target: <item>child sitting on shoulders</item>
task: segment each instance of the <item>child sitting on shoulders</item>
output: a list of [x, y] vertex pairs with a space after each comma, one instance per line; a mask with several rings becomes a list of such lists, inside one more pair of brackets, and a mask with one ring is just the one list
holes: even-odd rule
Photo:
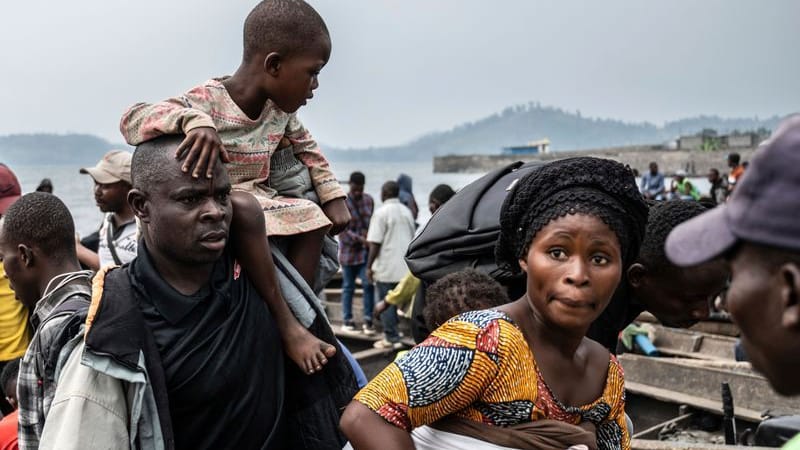
[[[311, 98], [318, 85], [318, 75], [329, 59], [331, 48], [330, 36], [323, 20], [311, 6], [300, 0], [265, 0], [258, 4], [247, 17], [244, 27], [244, 51], [241, 65], [232, 76], [211, 79], [181, 95], [155, 104], [136, 103], [122, 117], [120, 129], [128, 144], [136, 145], [163, 134], [185, 133], [186, 137], [174, 156], [183, 159], [182, 170], [196, 177], [211, 177], [213, 166], [218, 156], [224, 161], [235, 191], [231, 197], [234, 207], [232, 229], [236, 254], [275, 316], [289, 357], [308, 374], [318, 371], [335, 352], [335, 347], [316, 338], [295, 318], [280, 293], [267, 237], [283, 236], [288, 242], [287, 257], [307, 283], [312, 287], [325, 235], [339, 233], [349, 223], [349, 213], [344, 201], [345, 195], [320, 148], [294, 113]], [[282, 141], [306, 167], [321, 207], [307, 198], [286, 196], [270, 187], [270, 158], [280, 149]]]

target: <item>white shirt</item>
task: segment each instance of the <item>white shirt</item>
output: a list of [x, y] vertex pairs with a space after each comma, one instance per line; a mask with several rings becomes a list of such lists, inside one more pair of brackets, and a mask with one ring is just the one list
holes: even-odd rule
[[367, 235], [367, 242], [381, 244], [380, 250], [372, 266], [374, 280], [378, 282], [393, 283], [399, 282], [408, 270], [404, 258], [410, 243], [414, 236], [415, 230], [415, 225], [413, 217], [409, 208], [399, 202], [397, 198], [388, 199], [373, 213]]
[[[122, 230], [116, 233], [112, 225], [112, 214], [108, 213], [105, 218], [99, 232], [99, 243], [98, 252], [100, 267], [117, 264], [114, 259], [108, 245], [108, 228], [112, 226], [111, 233], [111, 241], [121, 264], [129, 262], [137, 256], [137, 235], [138, 229], [136, 221], [132, 221], [123, 225]], [[114, 237], [115, 233], [117, 237]]]

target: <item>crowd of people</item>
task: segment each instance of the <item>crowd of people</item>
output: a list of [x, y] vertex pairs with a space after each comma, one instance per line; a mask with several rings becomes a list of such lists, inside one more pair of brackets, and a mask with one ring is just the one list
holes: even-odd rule
[[[633, 427], [625, 412], [624, 372], [616, 357], [618, 336], [642, 311], [649, 311], [664, 324], [685, 328], [709, 316], [709, 303], [727, 288], [726, 307], [742, 331], [743, 348], [754, 365], [782, 395], [800, 395], [800, 229], [792, 216], [800, 195], [800, 118], [788, 118], [758, 150], [746, 173], [737, 154], [730, 154], [727, 181], [714, 169], [709, 173], [711, 209], [702, 201], [648, 202], [669, 197], [655, 162], [638, 186], [632, 169], [612, 160], [584, 157], [552, 161], [515, 180], [505, 191], [492, 255], [503, 278], [468, 268], [433, 281], [417, 279], [404, 260], [410, 244], [418, 233], [418, 207], [408, 174], [382, 182], [380, 204], [365, 192], [366, 175], [352, 172], [346, 193], [317, 144], [295, 115], [318, 87], [318, 75], [330, 57], [331, 39], [322, 17], [302, 0], [263, 0], [245, 18], [242, 63], [231, 76], [212, 79], [176, 97], [152, 104], [136, 103], [121, 117], [120, 130], [135, 152], [110, 151], [94, 166], [79, 170], [93, 179], [96, 204], [105, 215], [94, 244], [77, 240], [71, 213], [50, 187], [23, 195], [13, 171], [0, 163], [0, 382], [6, 397], [0, 404], [0, 448], [108, 449], [239, 448], [287, 449], [629, 449]], [[317, 293], [342, 266], [343, 333], [384, 333], [374, 346], [388, 351], [404, 347], [397, 321], [401, 310], [423, 332], [417, 344], [369, 381], [334, 333]], [[443, 213], [459, 194], [445, 184], [430, 192], [431, 221], [449, 220]], [[671, 194], [680, 199], [704, 199], [684, 174], [676, 174]], [[352, 301], [357, 278], [363, 290], [363, 315], [357, 324]]]
[[748, 163], [741, 161], [740, 153], [728, 153], [727, 162], [730, 171], [726, 177], [722, 176], [717, 168], [710, 168], [706, 178], [710, 185], [709, 192], [703, 193], [688, 179], [686, 170], [677, 170], [672, 178], [669, 188], [667, 188], [664, 175], [659, 171], [658, 163], [654, 162], [649, 163], [648, 171], [641, 176], [640, 183], [640, 190], [645, 199], [657, 201], [674, 200], [703, 201], [715, 206], [724, 203], [731, 194], [744, 173]]

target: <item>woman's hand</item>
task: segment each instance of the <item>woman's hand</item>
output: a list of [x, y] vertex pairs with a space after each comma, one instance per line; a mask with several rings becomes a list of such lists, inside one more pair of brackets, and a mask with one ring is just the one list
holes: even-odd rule
[[216, 130], [210, 127], [198, 127], [187, 132], [185, 138], [178, 147], [175, 154], [176, 159], [184, 159], [181, 170], [185, 173], [192, 171], [192, 177], [199, 178], [204, 171], [207, 178], [212, 178], [215, 165], [218, 157], [225, 163], [230, 161], [227, 153], [223, 147], [221, 140]]

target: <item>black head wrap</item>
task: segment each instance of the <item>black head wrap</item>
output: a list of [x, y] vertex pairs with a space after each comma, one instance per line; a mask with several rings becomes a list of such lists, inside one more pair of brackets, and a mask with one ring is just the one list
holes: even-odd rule
[[588, 157], [578, 157], [552, 162], [529, 174], [518, 181], [503, 203], [500, 216], [500, 232], [495, 251], [498, 266], [515, 274], [521, 271], [518, 261], [523, 258], [531, 241], [539, 230], [555, 219], [570, 214], [588, 214], [599, 218], [611, 228], [620, 241], [623, 267], [627, 268], [637, 257], [647, 222], [648, 208], [636, 185], [633, 173], [630, 168], [615, 161]]

